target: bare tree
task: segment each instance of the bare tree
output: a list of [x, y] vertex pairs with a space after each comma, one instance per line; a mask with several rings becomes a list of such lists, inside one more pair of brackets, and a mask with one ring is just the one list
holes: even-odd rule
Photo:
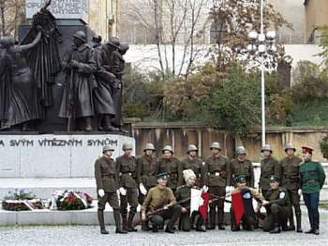
[[[136, 0], [130, 0], [128, 8], [125, 10], [126, 14], [143, 25], [147, 30], [151, 30], [154, 36], [154, 41], [156, 45], [160, 70], [163, 78], [168, 77], [178, 77], [182, 75], [188, 76], [192, 70], [194, 62], [199, 53], [199, 48], [195, 46], [202, 42], [201, 35], [204, 34], [204, 29], [207, 22], [208, 15], [207, 2], [206, 0]], [[181, 51], [183, 56], [178, 58], [178, 52], [181, 56]]]
[[0, 17], [1, 23], [0, 27], [1, 33], [0, 31], [1, 36], [12, 35], [16, 38], [18, 37], [18, 27], [23, 21], [25, 16], [24, 11], [25, 4], [25, 0], [0, 0]]

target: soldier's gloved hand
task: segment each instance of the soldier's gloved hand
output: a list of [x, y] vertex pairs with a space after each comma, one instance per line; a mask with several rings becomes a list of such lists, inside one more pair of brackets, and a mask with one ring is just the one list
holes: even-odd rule
[[105, 193], [103, 189], [99, 189], [98, 192], [98, 194], [100, 197], [104, 197]]
[[147, 194], [147, 190], [143, 184], [144, 183], [140, 183], [139, 186], [140, 191], [142, 195], [146, 195]]
[[298, 195], [301, 196], [302, 194], [302, 189], [298, 189]]
[[121, 187], [119, 189], [120, 194], [124, 196], [126, 196], [127, 192], [127, 190], [125, 188]]
[[202, 188], [202, 192], [206, 193], [208, 190], [208, 188], [205, 184]]
[[186, 213], [187, 211], [187, 209], [183, 207], [182, 206], [181, 211], [182, 213]]

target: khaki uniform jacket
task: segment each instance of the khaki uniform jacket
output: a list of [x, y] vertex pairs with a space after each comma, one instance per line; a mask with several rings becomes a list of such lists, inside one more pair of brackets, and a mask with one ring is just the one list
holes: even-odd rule
[[172, 189], [176, 189], [178, 185], [179, 177], [179, 165], [181, 164], [179, 160], [176, 158], [175, 157], [168, 159], [162, 158], [158, 161], [157, 170], [157, 174], [164, 172], [166, 172], [169, 174], [168, 187], [170, 187]]
[[287, 157], [280, 161], [281, 182], [281, 186], [287, 189], [288, 190], [297, 191], [300, 187], [300, 179], [299, 170], [300, 164], [303, 160], [296, 156], [291, 157], [293, 158], [289, 158]]
[[235, 185], [235, 178], [241, 175], [245, 176], [246, 178], [247, 185], [251, 187], [254, 187], [254, 171], [252, 163], [250, 160], [246, 160], [242, 162], [237, 159], [233, 159], [230, 164], [231, 170], [231, 183]]
[[116, 159], [116, 167], [117, 171], [119, 174], [120, 185], [125, 188], [137, 188], [138, 186], [136, 181], [137, 175], [137, 169], [136, 158], [132, 156], [127, 158], [126, 156], [122, 155]]
[[96, 160], [95, 165], [95, 176], [97, 188], [97, 190], [102, 189], [106, 192], [115, 192], [118, 188], [118, 174], [116, 170], [115, 163], [113, 159], [109, 159], [103, 156]]
[[179, 183], [178, 185], [180, 186], [184, 184], [183, 171], [187, 169], [192, 169], [195, 174], [197, 179], [196, 180], [196, 185], [200, 187], [201, 185], [202, 187], [202, 179], [201, 175], [202, 175], [203, 162], [201, 159], [197, 158], [194, 159], [186, 158], [181, 163], [179, 170]]
[[221, 156], [217, 157], [211, 156], [206, 161], [203, 170], [203, 184], [209, 186], [213, 186], [224, 187], [228, 185], [230, 185], [230, 163], [227, 157]]
[[160, 188], [158, 184], [157, 186], [150, 189], [144, 202], [142, 206], [142, 210], [147, 212], [151, 212], [160, 208], [162, 208], [166, 205], [175, 203], [175, 197], [172, 190], [171, 189], [167, 187], [163, 188]]
[[157, 167], [157, 162], [156, 158], [150, 157], [144, 155], [144, 156], [139, 157], [137, 160], [137, 179], [138, 183], [143, 183], [146, 188], [150, 188], [157, 185], [157, 180], [156, 175], [157, 175], [156, 171]]
[[280, 166], [277, 160], [271, 157], [270, 158], [264, 159], [261, 160], [261, 174], [260, 178], [259, 187], [264, 190], [269, 190], [270, 188], [270, 177], [273, 175], [280, 177]]

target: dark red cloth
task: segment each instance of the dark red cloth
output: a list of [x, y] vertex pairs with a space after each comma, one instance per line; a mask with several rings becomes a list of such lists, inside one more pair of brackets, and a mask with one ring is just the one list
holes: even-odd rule
[[234, 213], [235, 221], [236, 219], [236, 224], [237, 226], [240, 225], [241, 220], [244, 215], [245, 211], [243, 198], [241, 192], [236, 192], [238, 193], [232, 193], [231, 198], [232, 196], [232, 208]]
[[204, 220], [206, 221], [208, 217], [208, 211], [209, 203], [211, 199], [211, 195], [207, 192], [203, 192], [201, 196], [203, 200], [204, 200], [202, 205], [199, 208], [199, 212]]

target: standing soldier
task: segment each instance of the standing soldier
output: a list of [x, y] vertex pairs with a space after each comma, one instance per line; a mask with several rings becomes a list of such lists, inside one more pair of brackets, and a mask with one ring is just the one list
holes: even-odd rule
[[[144, 149], [144, 155], [137, 159], [137, 178], [139, 185], [140, 194], [139, 195], [139, 204], [143, 204], [145, 198], [147, 193], [150, 189], [151, 188], [157, 185], [156, 169], [157, 163], [156, 164], [156, 159], [153, 155], [154, 151], [156, 150], [153, 144], [151, 143], [147, 143]], [[148, 226], [146, 224], [142, 224], [142, 229], [144, 230], [148, 230]]]
[[184, 183], [183, 171], [187, 169], [191, 169], [194, 173], [196, 176], [196, 181], [195, 185], [199, 187], [203, 187], [202, 186], [201, 172], [203, 164], [205, 164], [202, 160], [197, 157], [198, 149], [195, 145], [192, 144], [188, 146], [187, 154], [188, 154], [187, 158], [182, 161], [180, 166], [179, 167], [179, 186], [183, 185]]
[[178, 178], [179, 173], [178, 173], [180, 162], [177, 158], [174, 157], [174, 152], [172, 146], [168, 145], [166, 145], [162, 150], [162, 157], [159, 161], [157, 167], [157, 174], [166, 172], [169, 176], [168, 183], [168, 187], [172, 189], [173, 192], [175, 192], [178, 185], [179, 176]]
[[59, 117], [68, 119], [68, 130], [70, 131], [72, 127], [72, 121], [77, 119], [85, 125], [79, 128], [86, 131], [92, 131], [92, 118], [95, 114], [94, 110], [93, 91], [96, 86], [96, 82], [93, 74], [97, 68], [93, 53], [93, 49], [87, 44], [87, 37], [84, 31], [77, 31], [73, 36], [73, 48], [66, 58], [63, 65], [66, 76], [65, 79], [65, 86], [62, 99], [59, 113]]
[[[287, 155], [280, 163], [281, 171], [281, 184], [287, 191], [292, 204], [294, 206], [296, 218], [297, 228], [297, 232], [302, 232], [301, 223], [300, 197], [298, 193], [299, 188], [299, 166], [302, 161], [303, 160], [295, 155], [296, 148], [291, 144], [286, 144], [284, 149]], [[293, 215], [293, 211], [292, 209], [290, 214], [289, 221], [289, 225], [288, 230], [295, 230], [294, 220]]]
[[278, 161], [272, 157], [272, 150], [271, 145], [264, 145], [261, 150], [262, 155], [263, 153], [263, 158], [261, 161], [261, 172], [259, 184], [259, 188], [260, 188], [263, 195], [265, 198], [266, 193], [270, 188], [270, 177], [274, 175], [278, 177], [280, 177], [280, 169]]
[[232, 160], [230, 164], [231, 170], [232, 181], [234, 186], [236, 186], [236, 182], [235, 181], [237, 177], [242, 176], [246, 179], [246, 185], [249, 187], [254, 187], [254, 172], [253, 168], [252, 163], [250, 160], [246, 159], [246, 155], [247, 155], [245, 148], [243, 146], [239, 146], [236, 150], [237, 158]]
[[[228, 159], [221, 154], [222, 149], [218, 142], [213, 142], [210, 148], [212, 156], [207, 159], [204, 166], [203, 173], [203, 184], [208, 186], [208, 192], [214, 196], [223, 197], [226, 195], [226, 186], [230, 184], [230, 164]], [[210, 225], [207, 226], [209, 230], [215, 229], [216, 215], [217, 213], [218, 221], [218, 230], [225, 230], [224, 223], [224, 199], [219, 200], [214, 201], [210, 204], [210, 208], [209, 215]]]
[[286, 189], [280, 186], [280, 181], [279, 177], [272, 175], [269, 180], [270, 184], [270, 189], [266, 191], [265, 199], [261, 204], [266, 208], [267, 214], [266, 218], [265, 218], [263, 227], [264, 231], [268, 231], [271, 233], [281, 233], [281, 226], [284, 232], [287, 230], [287, 219], [291, 211], [291, 207], [289, 198], [288, 193]]
[[[121, 187], [120, 189], [121, 209], [121, 213], [123, 221], [123, 228], [130, 232], [138, 231], [133, 227], [133, 218], [137, 212], [138, 202], [138, 188], [136, 180], [137, 176], [137, 166], [135, 157], [132, 156], [132, 150], [133, 148], [131, 144], [125, 143], [123, 147], [124, 154], [116, 159], [116, 167], [119, 174], [120, 183]], [[127, 209], [129, 203], [130, 207], [129, 212], [129, 216]]]
[[311, 229], [305, 233], [312, 233], [319, 236], [319, 209], [318, 211], [320, 196], [320, 191], [324, 184], [326, 176], [324, 170], [322, 166], [319, 162], [312, 161], [312, 156], [313, 148], [307, 146], [303, 146], [303, 157], [304, 161], [300, 167], [300, 182], [304, 201], [308, 211], [308, 215], [311, 227]]
[[112, 154], [114, 149], [108, 146], [104, 146], [103, 151], [103, 156], [96, 160], [95, 165], [95, 175], [97, 188], [98, 200], [98, 212], [97, 210], [98, 219], [101, 231], [101, 234], [106, 234], [110, 233], [105, 229], [104, 215], [104, 211], [107, 201], [113, 209], [115, 223], [116, 225], [116, 233], [124, 234], [128, 232], [122, 230], [121, 226], [121, 222], [119, 202], [117, 193], [118, 185], [118, 175], [115, 167], [115, 163], [112, 158]]

